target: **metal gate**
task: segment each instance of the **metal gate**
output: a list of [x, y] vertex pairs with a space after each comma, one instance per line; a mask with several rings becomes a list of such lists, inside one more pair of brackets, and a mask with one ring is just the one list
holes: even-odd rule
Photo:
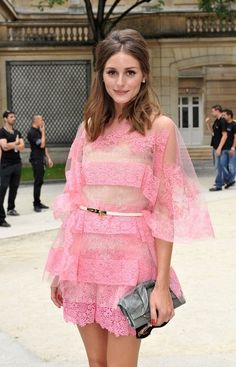
[[83, 118], [83, 113], [84, 105], [87, 99], [90, 85], [91, 67], [90, 61], [11, 61], [6, 63], [7, 76], [8, 108], [14, 111], [17, 116], [17, 122], [16, 126], [25, 138], [31, 125], [32, 115], [43, 115], [45, 119], [47, 139], [47, 145], [70, 145]]

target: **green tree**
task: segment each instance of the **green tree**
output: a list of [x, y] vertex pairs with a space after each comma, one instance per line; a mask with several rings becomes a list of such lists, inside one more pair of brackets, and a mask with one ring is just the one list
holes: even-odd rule
[[[121, 1], [122, 0], [114, 0], [109, 9], [106, 11], [107, 0], [98, 0], [96, 13], [92, 6], [91, 0], [83, 0], [85, 5], [86, 10], [89, 24], [93, 35], [94, 44], [105, 38], [108, 33], [129, 13], [135, 8], [144, 3], [148, 3], [152, 0], [134, 0], [133, 4], [127, 7], [120, 15], [114, 16], [114, 11]], [[236, 2], [236, 0], [198, 0], [199, 5], [199, 9], [216, 15], [219, 19], [225, 19], [230, 18], [231, 14], [231, 5]], [[39, 7], [42, 11], [45, 6], [53, 7], [55, 5], [60, 5], [64, 4], [69, 0], [39, 0]], [[157, 0], [157, 3], [155, 5], [156, 10], [160, 10], [164, 4], [166, 0]]]
[[[152, 0], [134, 0], [133, 4], [127, 7], [120, 15], [114, 16], [114, 11], [121, 1], [122, 0], [114, 0], [109, 9], [105, 9], [106, 4], [108, 0], [98, 0], [97, 10], [95, 11], [92, 6], [91, 0], [83, 0], [85, 4], [88, 20], [93, 35], [93, 39], [95, 44], [106, 37], [106, 36], [123, 18], [135, 8], [144, 3], [148, 3]], [[55, 5], [61, 5], [67, 2], [67, 0], [39, 0], [39, 7], [42, 11], [45, 6], [53, 7]], [[158, 0], [155, 6], [158, 11], [164, 3], [164, 0]]]
[[235, 2], [236, 4], [236, 0], [199, 0], [199, 8], [204, 11], [211, 13], [215, 13], [218, 18], [222, 19], [226, 19], [231, 17], [231, 7]]

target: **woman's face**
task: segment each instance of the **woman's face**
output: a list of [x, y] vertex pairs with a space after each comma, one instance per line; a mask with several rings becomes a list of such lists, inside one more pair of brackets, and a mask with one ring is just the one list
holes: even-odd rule
[[103, 78], [105, 86], [107, 92], [113, 100], [117, 108], [122, 107], [137, 95], [140, 89], [141, 84], [144, 78], [140, 65], [137, 59], [130, 55], [120, 51], [109, 58], [105, 65], [103, 73]]

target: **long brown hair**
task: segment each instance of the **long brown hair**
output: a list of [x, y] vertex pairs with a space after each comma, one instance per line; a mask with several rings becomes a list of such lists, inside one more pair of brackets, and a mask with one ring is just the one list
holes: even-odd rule
[[106, 127], [115, 117], [115, 109], [113, 100], [106, 91], [103, 81], [103, 74], [105, 65], [108, 59], [113, 55], [121, 51], [126, 53], [134, 57], [139, 62], [142, 72], [145, 77], [145, 83], [141, 83], [140, 89], [137, 95], [124, 106], [121, 117], [129, 120], [133, 131], [138, 131], [140, 134], [145, 135], [145, 130], [151, 128], [152, 123], [151, 116], [154, 111], [156, 116], [160, 114], [160, 107], [157, 98], [150, 85], [150, 74], [149, 55], [146, 42], [139, 32], [131, 29], [116, 30], [109, 34], [107, 38], [98, 44], [96, 50], [96, 56], [95, 75], [90, 96], [86, 105], [84, 114], [85, 126], [88, 138], [92, 141], [96, 140], [99, 135], [104, 131]]

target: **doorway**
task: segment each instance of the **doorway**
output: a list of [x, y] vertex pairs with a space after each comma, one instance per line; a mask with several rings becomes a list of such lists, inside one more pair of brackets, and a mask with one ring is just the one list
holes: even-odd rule
[[190, 96], [184, 95], [179, 97], [178, 102], [178, 123], [181, 133], [186, 145], [202, 145], [202, 100], [201, 96]]

